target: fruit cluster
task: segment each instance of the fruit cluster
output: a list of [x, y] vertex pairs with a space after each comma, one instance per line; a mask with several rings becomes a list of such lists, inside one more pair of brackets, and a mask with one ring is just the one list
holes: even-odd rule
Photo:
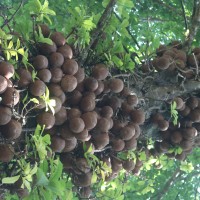
[[[39, 103], [32, 112], [36, 113], [35, 123], [45, 126], [45, 134], [50, 134], [52, 151], [59, 155], [66, 171], [71, 174], [74, 184], [79, 187], [79, 191], [84, 196], [89, 195], [90, 188], [93, 170], [84, 156], [83, 143], [89, 148], [92, 147], [92, 153], [100, 160], [112, 169], [112, 173], [105, 178], [108, 180], [116, 176], [119, 171], [122, 167], [128, 171], [132, 170], [136, 167], [134, 161], [122, 161], [116, 157], [119, 151], [133, 150], [137, 148], [137, 140], [140, 134], [140, 125], [144, 123], [145, 119], [145, 114], [142, 110], [138, 108], [138, 99], [136, 95], [132, 94], [121, 79], [112, 77], [109, 73], [107, 66], [103, 64], [97, 64], [91, 67], [91, 74], [86, 76], [84, 68], [79, 66], [77, 60], [73, 56], [72, 48], [67, 44], [65, 38], [62, 33], [58, 32], [51, 33], [49, 29], [46, 25], [39, 25], [44, 36], [52, 39], [52, 44], [43, 43], [37, 44], [38, 52], [34, 57], [30, 58], [33, 68], [29, 68], [21, 67], [16, 70], [18, 77], [16, 84], [18, 88], [23, 91], [28, 91], [30, 98], [36, 98]], [[19, 91], [11, 87], [7, 87], [9, 77], [2, 73], [2, 91], [2, 101], [1, 112], [5, 113], [0, 121], [1, 129], [6, 129], [6, 139], [13, 140], [19, 137], [22, 131], [21, 124], [16, 120], [12, 119], [12, 107], [18, 103], [19, 99]], [[43, 97], [48, 87], [49, 93], [49, 99], [55, 101], [54, 110], [46, 110], [47, 103]], [[14, 158], [12, 153], [12, 158], [7, 155], [5, 160], [0, 157], [0, 161], [7, 162]], [[2, 62], [1, 65], [6, 64], [6, 69], [12, 65]], [[38, 75], [33, 80], [32, 76], [33, 72]], [[13, 99], [8, 99], [14, 95], [18, 95]], [[12, 76], [14, 72], [14, 68], [12, 66]], [[0, 148], [5, 148], [5, 145], [1, 145]], [[4, 95], [8, 93], [8, 97]], [[98, 178], [102, 178], [100, 174]], [[12, 131], [15, 133], [8, 133]], [[7, 120], [5, 121], [7, 115]]]

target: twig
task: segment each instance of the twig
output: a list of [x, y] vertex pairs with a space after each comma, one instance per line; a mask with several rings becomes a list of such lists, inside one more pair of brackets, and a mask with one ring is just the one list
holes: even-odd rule
[[184, 7], [183, 0], [180, 0], [183, 13], [184, 20], [185, 26], [185, 30], [189, 29], [188, 28], [188, 25], [186, 17], [185, 8]]
[[7, 25], [14, 17], [20, 9], [23, 3], [23, 0], [21, 0], [21, 1], [18, 7], [11, 17], [7, 20], [6, 19], [1, 27], [2, 30], [3, 28], [3, 27]]
[[198, 64], [196, 59], [196, 55], [195, 57], [194, 53], [192, 53], [193, 56], [195, 61], [196, 69], [196, 76], [198, 76], [199, 71]]
[[131, 74], [120, 74], [112, 76], [113, 78], [122, 77], [130, 77]]

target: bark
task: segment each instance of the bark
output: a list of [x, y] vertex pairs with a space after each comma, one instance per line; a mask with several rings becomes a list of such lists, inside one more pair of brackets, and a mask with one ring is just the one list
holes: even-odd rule
[[117, 2], [117, 0], [110, 0], [110, 1], [104, 11], [98, 22], [96, 27], [93, 32], [92, 32], [90, 41], [89, 45], [85, 48], [81, 54], [81, 57], [79, 61], [80, 65], [83, 65], [87, 59], [88, 54], [91, 49], [91, 48], [93, 44], [98, 42], [98, 38], [99, 38], [102, 32], [102, 30], [107, 23], [110, 17], [112, 12], [113, 12], [114, 7]]
[[196, 35], [200, 25], [200, 0], [194, 0], [193, 11], [193, 13], [191, 19], [191, 24], [189, 29], [189, 33], [188, 37], [187, 37], [184, 45], [186, 50], [190, 50], [188, 49], [190, 48], [193, 41]]

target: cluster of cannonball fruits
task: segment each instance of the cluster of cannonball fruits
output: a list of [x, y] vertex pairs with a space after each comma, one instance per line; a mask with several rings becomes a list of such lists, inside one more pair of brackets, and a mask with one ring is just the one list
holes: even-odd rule
[[[179, 116], [177, 125], [173, 125], [173, 123], [169, 121], [169, 116], [167, 120], [162, 113], [156, 112], [151, 116], [151, 121], [159, 130], [161, 140], [155, 142], [154, 148], [149, 151], [152, 155], [157, 156], [164, 153], [171, 158], [175, 158], [179, 160], [183, 160], [186, 159], [187, 155], [191, 153], [193, 148], [200, 145], [200, 141], [198, 136], [200, 125], [199, 127], [200, 119], [200, 99], [194, 96], [186, 97], [180, 97], [178, 96], [171, 100], [172, 104], [175, 100], [176, 104], [176, 108]], [[144, 72], [148, 72], [150, 70], [155, 69], [159, 72], [170, 72], [174, 73], [178, 72], [187, 79], [191, 79], [195, 77], [196, 69], [200, 62], [200, 48], [194, 48], [189, 55], [182, 49], [182, 45], [178, 42], [174, 41], [170, 46], [161, 45], [157, 50], [157, 57], [153, 59], [150, 66], [144, 65], [142, 68]], [[177, 147], [181, 147], [183, 151], [179, 154], [175, 153], [176, 152], [171, 153], [167, 152], [172, 148], [176, 148]]]
[[[14, 118], [12, 111], [13, 107], [19, 102], [20, 95], [18, 90], [28, 90], [30, 98], [37, 98], [39, 102], [35, 107], [34, 111], [36, 114], [36, 122], [42, 126], [45, 125], [45, 133], [50, 134], [52, 151], [59, 155], [66, 171], [71, 174], [73, 182], [79, 189], [81, 196], [88, 197], [91, 191], [90, 188], [92, 176], [92, 170], [84, 157], [83, 142], [88, 149], [92, 145], [93, 153], [102, 161], [112, 168], [112, 173], [105, 178], [108, 180], [116, 176], [119, 171], [123, 168], [128, 171], [136, 170], [140, 164], [139, 162], [135, 164], [131, 160], [123, 161], [117, 158], [118, 152], [137, 148], [137, 139], [140, 134], [140, 125], [144, 123], [145, 119], [145, 113], [137, 107], [138, 101], [136, 94], [132, 94], [124, 84], [122, 79], [110, 77], [108, 68], [103, 64], [97, 64], [91, 67], [91, 75], [86, 77], [84, 68], [79, 66], [73, 55], [72, 48], [66, 42], [65, 38], [62, 33], [58, 32], [51, 33], [47, 25], [39, 25], [44, 36], [52, 39], [52, 44], [43, 43], [37, 44], [38, 54], [30, 59], [34, 69], [37, 73], [37, 77], [34, 81], [32, 78], [32, 68], [19, 67], [16, 71], [19, 77], [16, 83], [17, 87], [15, 89], [9, 79], [14, 74], [14, 70], [13, 66], [4, 61], [0, 63], [0, 86], [2, 99], [0, 107], [1, 114], [0, 119], [0, 126], [2, 135], [9, 141], [15, 140], [21, 135], [22, 129], [21, 121]], [[6, 144], [0, 144], [0, 162], [8, 162], [13, 158], [14, 154], [13, 150]], [[50, 94], [50, 99], [55, 101], [54, 113], [50, 110], [46, 111], [46, 104], [41, 97], [45, 94], [47, 87]], [[3, 67], [5, 65], [5, 69], [2, 73]], [[7, 70], [9, 75], [5, 71]]]

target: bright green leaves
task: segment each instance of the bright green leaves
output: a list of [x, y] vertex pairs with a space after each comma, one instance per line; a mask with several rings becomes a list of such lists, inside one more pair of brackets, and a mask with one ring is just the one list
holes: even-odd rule
[[49, 15], [56, 15], [54, 11], [48, 8], [49, 4], [47, 0], [45, 0], [43, 6], [40, 1], [41, 0], [31, 0], [27, 5], [28, 10], [29, 8], [30, 15], [34, 16], [36, 17], [36, 21], [40, 21], [40, 22], [44, 20], [44, 19], [48, 21], [51, 24], [52, 23], [49, 17]]
[[54, 44], [53, 43], [51, 39], [47, 38], [46, 39], [43, 35], [40, 27], [38, 27], [38, 31], [39, 32], [35, 31], [35, 38], [38, 43], [46, 43], [50, 45]]
[[38, 154], [40, 159], [40, 162], [43, 162], [47, 156], [48, 151], [50, 151], [49, 145], [51, 144], [50, 137], [50, 136], [51, 135], [47, 134], [43, 136], [42, 137], [43, 130], [41, 126], [40, 125], [36, 125], [38, 126], [36, 127], [34, 135], [32, 137], [33, 140]]
[[188, 173], [192, 172], [194, 169], [193, 164], [186, 161], [182, 161], [184, 162], [181, 162], [180, 169], [185, 172]]
[[177, 105], [175, 101], [173, 101], [170, 107], [171, 116], [173, 121], [173, 124], [176, 125], [177, 125], [178, 121], [178, 111], [176, 109]]
[[8, 177], [6, 177], [2, 179], [2, 184], [12, 184], [16, 182], [20, 177], [20, 175], [16, 175], [18, 176]]
[[54, 99], [50, 99], [50, 97], [48, 96], [50, 96], [48, 87], [46, 87], [46, 90], [44, 95], [40, 96], [40, 97], [45, 103], [46, 111], [45, 109], [46, 112], [50, 109], [54, 116], [55, 112], [54, 108], [56, 105], [56, 101]]

